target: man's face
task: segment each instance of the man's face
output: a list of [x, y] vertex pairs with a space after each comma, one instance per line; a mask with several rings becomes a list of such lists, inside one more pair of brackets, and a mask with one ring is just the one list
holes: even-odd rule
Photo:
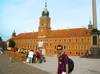
[[58, 55], [62, 53], [62, 50], [57, 50]]

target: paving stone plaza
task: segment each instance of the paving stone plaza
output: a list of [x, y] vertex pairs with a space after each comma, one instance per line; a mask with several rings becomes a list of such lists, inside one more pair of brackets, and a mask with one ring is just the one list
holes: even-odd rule
[[[40, 63], [38, 63], [28, 64], [24, 62], [25, 63], [15, 61], [12, 63], [9, 62], [9, 58], [0, 55], [0, 74], [57, 74], [57, 57], [46, 57], [46, 62]], [[75, 66], [73, 72], [69, 74], [100, 74], [100, 59], [95, 59], [83, 58], [72, 56], [74, 57], [69, 57], [72, 59], [73, 59]]]
[[[74, 71], [70, 74], [100, 74], [100, 59], [94, 59], [84, 58], [76, 57], [72, 56], [74, 57], [69, 57], [72, 58], [75, 64]], [[46, 63], [40, 63], [42, 64], [37, 63], [29, 64], [30, 65], [40, 69], [48, 72], [52, 74], [58, 74], [56, 73], [57, 71], [57, 57], [46, 57], [47, 61]]]

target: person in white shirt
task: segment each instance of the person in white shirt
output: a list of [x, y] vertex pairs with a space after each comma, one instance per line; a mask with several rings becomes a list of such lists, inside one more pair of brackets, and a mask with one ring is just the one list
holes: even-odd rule
[[33, 55], [34, 55], [34, 51], [32, 50], [30, 50], [28, 54], [28, 57], [29, 63], [32, 63]]

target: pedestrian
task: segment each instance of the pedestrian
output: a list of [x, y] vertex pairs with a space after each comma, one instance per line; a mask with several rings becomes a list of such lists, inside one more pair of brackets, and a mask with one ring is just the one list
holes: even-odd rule
[[40, 49], [37, 49], [36, 52], [36, 58], [38, 63], [41, 63], [41, 54]]
[[58, 69], [57, 74], [68, 74], [68, 56], [66, 55], [62, 45], [58, 45], [57, 47], [58, 59]]
[[27, 61], [28, 63], [32, 63], [33, 55], [34, 55], [34, 51], [32, 50], [31, 49], [28, 53], [28, 60]]
[[42, 55], [42, 61], [45, 62], [46, 62], [45, 53], [45, 49], [43, 48], [41, 49]]

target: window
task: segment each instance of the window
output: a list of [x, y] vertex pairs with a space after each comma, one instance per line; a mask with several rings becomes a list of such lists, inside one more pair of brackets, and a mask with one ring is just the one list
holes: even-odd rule
[[69, 42], [71, 42], [71, 39], [69, 39]]
[[71, 56], [71, 51], [70, 54]]
[[93, 36], [93, 45], [97, 45], [97, 36]]
[[56, 50], [56, 45], [55, 48]]
[[77, 43], [77, 38], [76, 41]]
[[66, 42], [65, 38], [64, 41], [65, 42]]
[[81, 52], [81, 55], [83, 55], [83, 52]]
[[50, 45], [51, 47], [51, 42]]
[[83, 42], [83, 39], [80, 40]]
[[76, 51], [76, 56], [78, 54]]
[[66, 46], [64, 46], [64, 49], [66, 49]]

